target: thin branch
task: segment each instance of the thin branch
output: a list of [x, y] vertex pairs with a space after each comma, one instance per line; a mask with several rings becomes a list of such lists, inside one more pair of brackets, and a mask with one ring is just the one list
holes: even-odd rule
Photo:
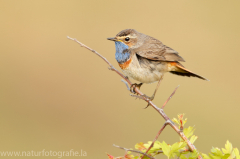
[[[148, 152], [153, 146], [155, 142], [158, 138], [161, 133], [168, 124], [170, 122], [165, 122], [161, 129], [160, 129], [152, 143], [149, 147], [145, 153], [147, 154]], [[143, 155], [141, 159], [145, 158], [144, 157]]]
[[112, 68], [114, 68], [110, 62], [104, 57], [100, 54], [94, 50], [80, 42], [75, 38], [70, 38], [72, 37], [67, 36], [67, 38], [76, 42], [79, 44], [80, 44], [80, 46], [85, 48], [91, 51], [97, 55], [101, 58]]
[[[178, 127], [174, 124], [164, 112], [163, 109], [162, 109], [158, 107], [151, 101], [146, 97], [145, 97], [141, 95], [145, 95], [136, 87], [135, 86], [134, 91], [137, 93], [141, 96], [142, 96], [142, 99], [146, 101], [150, 105], [166, 120], [164, 121], [170, 121], [169, 124], [179, 135], [187, 144], [191, 152], [192, 151], [196, 149], [194, 145], [190, 142], [184, 134], [184, 133], [180, 131]], [[83, 47], [89, 50], [97, 55], [105, 61], [110, 67], [110, 69], [114, 71], [119, 75], [130, 85], [132, 85], [131, 81], [116, 69], [113, 66], [108, 60], [96, 51], [87, 46], [80, 42], [76, 39], [75, 38], [67, 37], [67, 38], [76, 42], [82, 47]], [[202, 158], [199, 154], [198, 159], [202, 159]], [[174, 92], [173, 94], [176, 92], [174, 90]], [[170, 96], [171, 98], [172, 96], [172, 95]]]
[[121, 73], [116, 69], [114, 67], [108, 60], [96, 51], [87, 46], [80, 42], [75, 38], [70, 38], [72, 37], [67, 36], [67, 38], [76, 42], [82, 47], [83, 47], [89, 50], [97, 55], [105, 61], [110, 67], [109, 69], [116, 72], [118, 74], [123, 78], [130, 84], [131, 82], [127, 79], [129, 78], [127, 78]]
[[127, 82], [125, 80], [121, 79], [122, 82], [125, 83], [126, 86], [129, 91], [131, 91], [130, 87], [129, 87]]
[[165, 106], [175, 93], [177, 89], [178, 89], [180, 85], [178, 85], [170, 96], [165, 102], [161, 108], [162, 109], [164, 109]]
[[115, 145], [112, 146], [125, 150], [126, 151], [128, 151], [138, 153], [146, 156], [152, 159], [156, 159], [155, 158], [147, 154], [140, 151], [134, 150], [129, 149]]

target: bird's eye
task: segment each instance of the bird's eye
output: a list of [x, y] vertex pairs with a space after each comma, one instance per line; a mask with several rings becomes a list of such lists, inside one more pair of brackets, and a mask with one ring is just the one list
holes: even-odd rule
[[130, 39], [131, 38], [127, 37], [126, 36], [125, 41], [129, 41]]

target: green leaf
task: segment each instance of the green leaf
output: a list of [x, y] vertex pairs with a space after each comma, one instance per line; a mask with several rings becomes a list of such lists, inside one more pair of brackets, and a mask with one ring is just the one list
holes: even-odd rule
[[160, 141], [155, 141], [154, 146], [159, 146], [157, 147], [161, 148], [161, 144]]
[[189, 151], [183, 151], [185, 152], [181, 152], [181, 154], [189, 154], [191, 152]]
[[205, 159], [212, 159], [206, 154], [202, 153], [202, 157]]
[[171, 149], [169, 153], [169, 157], [171, 158], [175, 157], [175, 154], [174, 153], [178, 152], [179, 148], [179, 144], [178, 143], [174, 143], [171, 147]]
[[167, 156], [168, 156], [169, 159], [170, 155], [169, 157], [170, 150], [170, 146], [168, 145], [163, 141], [161, 144], [162, 149], [164, 154]]
[[[184, 128], [183, 132], [187, 138], [188, 138], [192, 136], [194, 131], [195, 131], [194, 127], [189, 126], [188, 128]], [[181, 142], [182, 141], [184, 140], [180, 138]]]
[[[128, 156], [130, 153], [131, 155], [131, 151], [127, 151]], [[130, 150], [132, 150], [131, 148]]]
[[[148, 154], [150, 154], [159, 150], [161, 150], [161, 146], [159, 141], [156, 141], [153, 146], [148, 152]], [[152, 143], [152, 141], [149, 141], [148, 144], [144, 144], [144, 147], [146, 147], [146, 151], [143, 152], [146, 152], [148, 148], [149, 148]]]
[[235, 153], [236, 159], [240, 159], [239, 150], [236, 148], [234, 148], [233, 152]]
[[174, 122], [179, 126], [181, 126], [181, 122], [182, 122], [182, 126], [184, 126], [187, 121], [187, 118], [184, 119], [183, 116], [184, 118], [184, 114], [179, 114], [178, 117], [178, 119], [174, 118], [171, 120]]
[[149, 148], [149, 147], [152, 143], [152, 141], [148, 141], [148, 143], [144, 144], [143, 143], [144, 147]]
[[194, 129], [195, 131], [194, 127], [189, 126], [189, 127], [184, 129], [184, 131], [183, 131], [186, 137], [188, 138], [193, 135]]
[[225, 145], [225, 150], [223, 147], [222, 150], [224, 153], [225, 154], [231, 154], [232, 150], [232, 145], [228, 140], [227, 143]]
[[194, 152], [190, 152], [189, 159], [195, 159], [199, 156], [199, 152], [198, 154], [197, 150], [192, 151]]
[[182, 159], [186, 159], [188, 158], [184, 155], [180, 155], [180, 158]]
[[138, 143], [135, 145], [135, 149], [137, 149], [143, 152], [144, 152], [145, 149], [146, 151], [146, 147], [145, 147], [143, 142], [139, 142], [141, 143]]
[[194, 135], [190, 138], [190, 142], [193, 144], [196, 140], [198, 137]]
[[178, 150], [179, 150], [179, 143], [174, 143], [171, 147], [171, 151], [174, 152]]
[[230, 155], [231, 154], [226, 154], [221, 158], [224, 159], [228, 159], [228, 158]]
[[184, 121], [183, 119], [183, 127], [187, 121], [187, 117]]
[[221, 159], [221, 157], [213, 155], [214, 154], [209, 154], [210, 158], [215, 159]]
[[175, 118], [173, 118], [172, 121], [179, 125], [180, 125], [179, 121]]
[[185, 147], [187, 144], [186, 142], [176, 142], [178, 143], [174, 143], [171, 147], [170, 145], [171, 151], [170, 149], [169, 156], [170, 158], [174, 158], [175, 156], [179, 156], [180, 154], [179, 150]]
[[212, 148], [211, 151], [211, 153], [215, 155], [216, 156], [223, 157], [224, 156], [222, 152], [219, 148]]

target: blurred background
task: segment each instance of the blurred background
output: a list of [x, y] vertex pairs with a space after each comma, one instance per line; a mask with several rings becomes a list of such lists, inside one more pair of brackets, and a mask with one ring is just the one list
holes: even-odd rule
[[[0, 7], [0, 67], [0, 142], [0, 151], [43, 151], [68, 151], [72, 149], [76, 151], [86, 151], [88, 159], [101, 158], [107, 158], [106, 152], [116, 156], [122, 156], [124, 151], [112, 146], [114, 144], [133, 149], [136, 143], [152, 141], [165, 120], [152, 108], [144, 109], [146, 102], [135, 99], [129, 96], [129, 91], [116, 73], [109, 71], [106, 63], [93, 53], [81, 47], [76, 43], [67, 39], [68, 36], [75, 38], [102, 54], [119, 70], [119, 67], [115, 59], [115, 44], [105, 39], [114, 36], [123, 29], [132, 28], [158, 39], [178, 52], [186, 61], [183, 65], [194, 72], [208, 78], [210, 82], [197, 79], [177, 76], [167, 73], [153, 102], [160, 107], [174, 90], [176, 86], [180, 85], [179, 89], [167, 105], [164, 111], [171, 118], [176, 117], [180, 113], [185, 113], [188, 120], [187, 126], [196, 126], [195, 134], [199, 137], [195, 144], [199, 151], [209, 153], [212, 146], [222, 148], [228, 139], [236, 147], [240, 148], [239, 106], [240, 80], [239, 68], [240, 52], [239, 46], [240, 36], [240, 1], [235, 0], [231, 1], [206, 0], [196, 1], [187, 0], [175, 1], [150, 1], [126, 0], [118, 1], [108, 0], [102, 1], [54, 0], [50, 1], [46, 0], [36, 1], [27, 0], [15, 1], [8, 1], [0, 0]], [[168, 126], [159, 137], [159, 141], [165, 141], [170, 144], [179, 141], [179, 137], [173, 129]], [[148, 95], [152, 95], [157, 83], [143, 85], [141, 91]]]

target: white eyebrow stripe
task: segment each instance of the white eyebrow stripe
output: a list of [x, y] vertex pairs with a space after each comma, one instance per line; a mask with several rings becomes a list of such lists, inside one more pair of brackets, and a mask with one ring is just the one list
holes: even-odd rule
[[135, 36], [128, 35], [126, 36], [122, 36], [118, 38], [121, 39], [125, 39], [126, 37], [133, 38], [138, 38]]
[[126, 37], [132, 38], [136, 38], [136, 36], [130, 36], [132, 35]]

